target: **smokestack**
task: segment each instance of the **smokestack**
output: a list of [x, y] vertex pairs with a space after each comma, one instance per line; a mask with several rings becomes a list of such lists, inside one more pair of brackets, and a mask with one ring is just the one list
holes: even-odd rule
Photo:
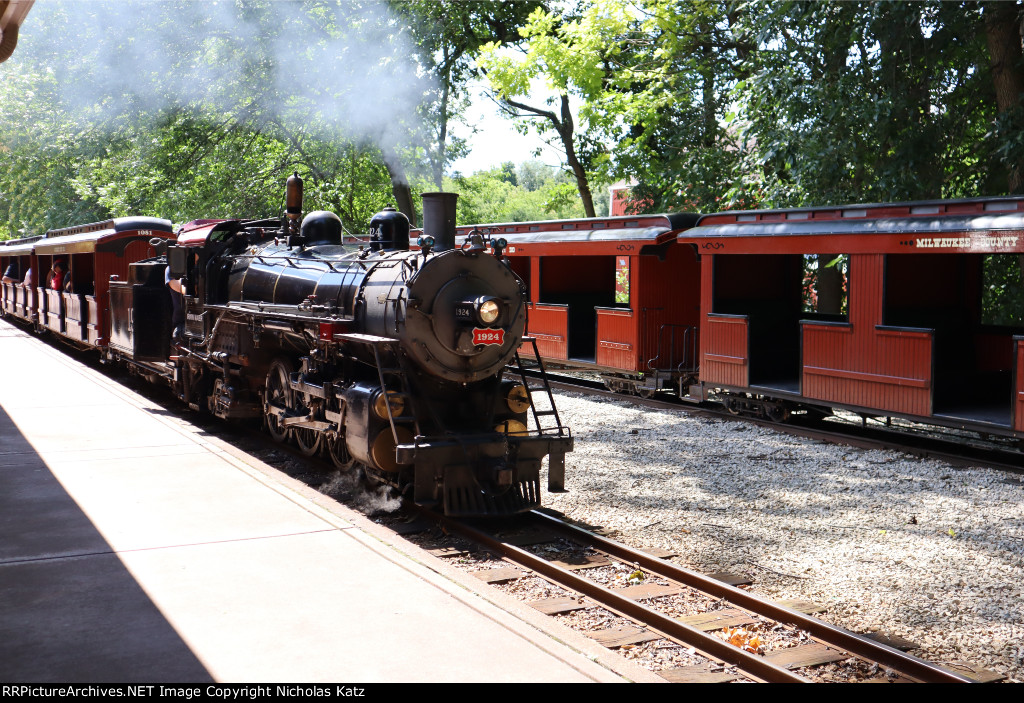
[[458, 197], [458, 193], [440, 192], [422, 194], [423, 218], [423, 233], [434, 238], [435, 244], [433, 251], [438, 253], [455, 248], [456, 218], [456, 202]]

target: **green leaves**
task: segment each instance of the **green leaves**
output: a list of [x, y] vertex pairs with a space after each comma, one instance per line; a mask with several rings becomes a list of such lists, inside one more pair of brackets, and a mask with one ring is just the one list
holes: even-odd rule
[[987, 325], [1014, 327], [1024, 326], [1024, 272], [1020, 255], [1011, 254], [997, 254], [982, 256], [982, 277], [981, 323]]
[[457, 220], [461, 222], [492, 223], [576, 218], [584, 215], [582, 204], [574, 183], [563, 173], [538, 161], [527, 161], [516, 167], [508, 163], [485, 172], [456, 178], [454, 182], [446, 183], [446, 188], [460, 192]]
[[991, 87], [988, 60], [978, 6], [930, 2], [926, 3], [791, 3], [781, 6], [753, 5], [741, 20], [747, 34], [783, 38], [761, 47], [751, 56], [749, 78], [736, 84], [731, 95], [739, 109], [736, 121], [745, 139], [742, 169], [759, 177], [762, 205], [777, 206], [901, 200], [993, 194], [993, 142], [977, 126], [992, 123], [996, 105], [984, 97]]
[[335, 209], [348, 227], [362, 230], [372, 213], [392, 201], [391, 175], [373, 138], [396, 153], [410, 154], [421, 136], [411, 127], [424, 85], [411, 69], [406, 32], [375, 2], [276, 3], [267, 0], [214, 4], [167, 0], [143, 3], [48, 3], [24, 31], [17, 55], [0, 67], [0, 236], [29, 233], [122, 214], [151, 214], [182, 221], [203, 216], [276, 216], [280, 212], [283, 179], [296, 169], [306, 178], [306, 209]]
[[[168, 0], [146, 3], [47, 3], [24, 30], [18, 52], [0, 68], [0, 237], [131, 212], [185, 219], [201, 215], [277, 215], [281, 178], [297, 168], [307, 180], [308, 205], [339, 210], [348, 227], [361, 228], [372, 212], [391, 200], [390, 184], [425, 178], [445, 188], [444, 169], [466, 149], [447, 129], [466, 110], [469, 80], [482, 72], [524, 130], [534, 130], [563, 150], [571, 177], [537, 191], [488, 175], [464, 181], [480, 219], [512, 219], [589, 207], [591, 182], [632, 181], [635, 207], [659, 211], [784, 206], [999, 194], [1024, 174], [1024, 106], [1020, 96], [993, 89], [995, 76], [1014, 60], [996, 70], [986, 41], [997, 20], [1017, 17], [1022, 4], [807, 2], [757, 3], [726, 0], [581, 0], [568, 9], [543, 3], [431, 0], [208, 3]], [[124, 13], [140, 32], [110, 30], [109, 23]], [[540, 85], [550, 91], [537, 101], [527, 98]]]
[[444, 168], [465, 153], [463, 145], [449, 136], [449, 121], [459, 122], [468, 105], [468, 86], [477, 73], [474, 57], [486, 47], [519, 39], [518, 28], [540, 4], [537, 0], [497, 3], [486, 0], [392, 0], [388, 5], [401, 18], [412, 25], [411, 37], [416, 47], [417, 61], [422, 71], [435, 77], [436, 85], [425, 94], [417, 112], [423, 123], [413, 128], [417, 138], [417, 155], [424, 161], [436, 188], [442, 188]]
[[[636, 181], [634, 203], [648, 210], [786, 206], [985, 195], [1007, 191], [1007, 173], [1024, 172], [1024, 107], [997, 111], [981, 5], [937, 2], [760, 3], [666, 0], [589, 0], [570, 18], [536, 11], [523, 31], [526, 42], [519, 53], [490, 45], [481, 60], [496, 93], [507, 98], [526, 95], [542, 78], [555, 94], [570, 94], [578, 116], [577, 149], [583, 135], [609, 155], [586, 166], [592, 176]], [[1008, 16], [1020, 11], [1017, 7], [997, 6]]]

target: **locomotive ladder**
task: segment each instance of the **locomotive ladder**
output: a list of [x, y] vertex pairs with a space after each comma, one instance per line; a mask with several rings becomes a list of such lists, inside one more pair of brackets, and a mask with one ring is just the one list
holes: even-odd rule
[[[538, 432], [542, 434], [546, 431], [541, 425], [540, 416], [554, 416], [556, 427], [546, 429], [557, 429], [559, 436], [564, 436], [565, 432], [559, 417], [553, 395], [536, 342], [536, 338], [531, 336], [524, 336], [521, 344], [529, 344], [537, 361], [535, 368], [539, 369], [539, 377], [543, 385], [542, 388], [529, 386], [524, 367], [518, 348], [515, 354], [516, 365], [523, 385], [527, 390], [527, 394]], [[533, 399], [533, 391], [545, 390], [551, 410], [538, 410]]]
[[[539, 377], [543, 387], [530, 387], [525, 371], [524, 365], [518, 347], [515, 353], [516, 364], [522, 384], [526, 389], [538, 433], [543, 436], [546, 431], [541, 425], [540, 417], [545, 416], [554, 416], [556, 427], [547, 429], [556, 429], [559, 437], [566, 437], [566, 432], [559, 417], [550, 384], [537, 345], [535, 336], [523, 336], [520, 346], [529, 343], [537, 363], [532, 367], [539, 370]], [[563, 492], [565, 488], [565, 462], [564, 453], [554, 452], [549, 454], [548, 492]], [[538, 410], [533, 398], [533, 392], [543, 390], [547, 394], [550, 410]]]

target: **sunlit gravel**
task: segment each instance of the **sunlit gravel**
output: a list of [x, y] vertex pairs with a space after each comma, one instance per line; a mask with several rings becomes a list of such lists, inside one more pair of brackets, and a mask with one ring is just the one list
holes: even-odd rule
[[937, 662], [967, 662], [1024, 681], [1024, 490], [1020, 477], [995, 470], [954, 468], [944, 462], [793, 437], [741, 422], [694, 417], [682, 411], [652, 410], [617, 401], [560, 392], [557, 399], [560, 416], [576, 437], [576, 450], [567, 457], [567, 494], [545, 495], [546, 504], [579, 521], [612, 530], [620, 540], [638, 546], [656, 546], [676, 550], [681, 564], [706, 572], [726, 570], [754, 577], [754, 591], [773, 598], [804, 598], [829, 607], [823, 618], [857, 632], [884, 631], [921, 644], [913, 654]]

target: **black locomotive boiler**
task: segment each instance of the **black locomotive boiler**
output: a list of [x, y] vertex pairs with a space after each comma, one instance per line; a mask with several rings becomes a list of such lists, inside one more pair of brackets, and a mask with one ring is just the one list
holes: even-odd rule
[[[361, 468], [368, 480], [393, 485], [418, 503], [440, 507], [449, 515], [501, 515], [539, 507], [542, 459], [549, 456], [548, 490], [563, 490], [565, 453], [572, 450], [572, 435], [560, 422], [549, 391], [536, 407], [526, 380], [505, 380], [509, 365], [518, 363], [526, 322], [526, 289], [502, 258], [502, 243], [476, 235], [455, 249], [454, 193], [424, 194], [424, 234], [418, 251], [410, 251], [408, 219], [390, 207], [374, 217], [367, 243], [343, 242], [341, 222], [332, 212], [312, 212], [301, 219], [301, 180], [293, 175], [287, 188], [288, 211], [283, 221], [197, 221], [184, 226], [164, 257], [133, 264], [129, 281], [111, 283], [123, 289], [112, 309], [114, 331], [110, 352], [146, 373], [165, 376], [192, 407], [225, 418], [262, 417], [274, 440], [295, 442], [308, 456], [324, 450], [341, 469]], [[182, 325], [178, 327], [164, 295], [165, 271], [167, 279], [183, 283]], [[145, 329], [144, 340], [132, 335]]]

